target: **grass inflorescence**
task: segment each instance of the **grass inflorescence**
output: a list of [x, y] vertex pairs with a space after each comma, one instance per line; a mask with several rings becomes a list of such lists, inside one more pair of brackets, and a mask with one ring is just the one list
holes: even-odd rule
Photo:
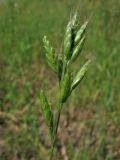
[[52, 145], [51, 150], [50, 160], [52, 160], [53, 156], [54, 148], [56, 147], [57, 139], [57, 133], [60, 119], [61, 111], [65, 102], [66, 102], [69, 97], [73, 91], [79, 84], [84, 77], [88, 69], [89, 63], [90, 65], [91, 60], [88, 60], [78, 72], [75, 76], [72, 70], [71, 63], [75, 63], [74, 62], [79, 56], [82, 50], [84, 43], [85, 35], [88, 22], [87, 20], [80, 28], [79, 26], [77, 12], [69, 22], [66, 28], [66, 31], [64, 39], [63, 49], [61, 54], [59, 55], [55, 55], [55, 52], [49, 41], [48, 41], [46, 35], [43, 39], [44, 46], [45, 50], [45, 58], [48, 64], [51, 68], [57, 74], [59, 86], [58, 91], [59, 91], [59, 95], [58, 106], [56, 107], [57, 113], [54, 117], [54, 115], [50, 105], [45, 94], [43, 90], [42, 89], [40, 93], [41, 109], [42, 113], [45, 121], [48, 126], [50, 134], [51, 140]]

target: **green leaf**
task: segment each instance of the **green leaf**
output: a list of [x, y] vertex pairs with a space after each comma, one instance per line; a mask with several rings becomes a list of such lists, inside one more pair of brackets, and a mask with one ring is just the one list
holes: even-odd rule
[[61, 79], [60, 88], [60, 99], [61, 103], [64, 103], [66, 101], [70, 94], [71, 88], [71, 73], [67, 70], [64, 76], [63, 77], [62, 81]]
[[48, 64], [56, 73], [57, 69], [57, 57], [55, 57], [55, 54], [51, 45], [50, 46], [50, 42], [48, 41], [46, 36], [45, 35], [43, 39], [44, 47], [46, 52], [45, 56]]
[[88, 60], [83, 66], [77, 74], [72, 83], [72, 90], [76, 88], [79, 84], [80, 82], [84, 77], [88, 69], [89, 65], [91, 61], [92, 60]]

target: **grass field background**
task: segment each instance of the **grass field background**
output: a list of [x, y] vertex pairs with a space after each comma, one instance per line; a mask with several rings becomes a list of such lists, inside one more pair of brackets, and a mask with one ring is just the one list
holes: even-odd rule
[[42, 119], [40, 110], [39, 93], [40, 89], [43, 87], [55, 107], [58, 94], [56, 85], [56, 78], [54, 74], [49, 68], [45, 62], [44, 57], [44, 53], [42, 39], [44, 35], [47, 35], [56, 49], [56, 54], [61, 51], [65, 28], [70, 17], [70, 15], [74, 13], [77, 8], [79, 12], [81, 25], [87, 18], [91, 18], [88, 27], [86, 44], [78, 61], [73, 66], [77, 71], [87, 58], [91, 58], [93, 62], [86, 77], [75, 91], [64, 108], [59, 131], [59, 135], [58, 154], [56, 155], [56, 159], [71, 160], [120, 160], [120, 137], [119, 133], [120, 129], [119, 125], [120, 121], [120, 75], [119, 71], [120, 65], [120, 2], [113, 0], [83, 0], [70, 1], [64, 0], [59, 1], [55, 0], [52, 1], [48, 0], [9, 0], [4, 3], [0, 3], [0, 160], [47, 160], [50, 146], [49, 138], [47, 132], [46, 127]]

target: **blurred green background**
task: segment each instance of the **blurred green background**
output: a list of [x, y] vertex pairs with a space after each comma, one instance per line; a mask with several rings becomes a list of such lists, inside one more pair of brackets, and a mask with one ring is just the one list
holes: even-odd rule
[[120, 75], [119, 71], [120, 61], [120, 1], [116, 0], [62, 0], [61, 1], [55, 0], [0, 0], [0, 160], [47, 160], [50, 146], [49, 138], [46, 127], [43, 121], [40, 110], [39, 94], [40, 88], [44, 88], [49, 98], [55, 107], [58, 94], [57, 90], [56, 77], [46, 64], [44, 58], [44, 53], [42, 41], [43, 36], [47, 34], [58, 54], [61, 50], [65, 28], [71, 15], [78, 9], [80, 16], [80, 21], [81, 25], [87, 18], [91, 18], [88, 27], [86, 44], [82, 53], [78, 60], [73, 67], [77, 71], [87, 58], [91, 58], [93, 62], [86, 77], [72, 95], [63, 110], [59, 132], [58, 151], [55, 160], [63, 159], [64, 160], [120, 160], [120, 129], [119, 125], [120, 121]]

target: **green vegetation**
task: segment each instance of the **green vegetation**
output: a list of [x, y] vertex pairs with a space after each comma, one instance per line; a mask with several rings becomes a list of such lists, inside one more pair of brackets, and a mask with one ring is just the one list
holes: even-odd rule
[[120, 58], [119, 54], [120, 50], [119, 40], [120, 34], [120, 9], [120, 5], [119, 1], [111, 0], [102, 0], [98, 1], [80, 0], [75, 1], [71, 0], [67, 1], [64, 0], [60, 1], [40, 0], [33, 1], [35, 0], [16, 0], [16, 2], [9, 0], [6, 3], [0, 4], [0, 160], [9, 160], [13, 159], [22, 160], [28, 160], [32, 159], [39, 160], [48, 159], [50, 145], [50, 141], [46, 127], [43, 122], [39, 101], [39, 96], [40, 88], [44, 88], [47, 95], [48, 99], [52, 99], [52, 105], [54, 110], [58, 100], [58, 94], [55, 80], [56, 76], [48, 67], [44, 62], [44, 53], [42, 38], [46, 34], [56, 49], [57, 47], [56, 53], [60, 53], [61, 49], [60, 45], [64, 36], [65, 27], [69, 19], [70, 15], [74, 13], [77, 7], [80, 14], [80, 22], [82, 25], [85, 20], [86, 22], [86, 17], [90, 19], [85, 46], [81, 56], [75, 63], [77, 65], [72, 65], [73, 70], [76, 70], [82, 63], [88, 59], [92, 59], [93, 62], [87, 75], [87, 79], [84, 79], [76, 90], [72, 93], [70, 98], [67, 103], [67, 107], [63, 107], [63, 111], [58, 132], [57, 159], [64, 159], [77, 160], [81, 159], [86, 160], [97, 160], [101, 159], [106, 160], [119, 160], [120, 155], [119, 150], [119, 138], [120, 109], [119, 68]]
[[62, 109], [64, 104], [67, 100], [73, 91], [79, 84], [84, 77], [88, 69], [89, 63], [90, 65], [90, 60], [88, 60], [78, 72], [76, 76], [74, 77], [73, 78], [72, 64], [78, 57], [82, 50], [85, 41], [85, 33], [88, 22], [87, 20], [79, 29], [78, 17], [77, 12], [69, 22], [67, 26], [65, 35], [64, 40], [63, 48], [61, 54], [56, 55], [54, 50], [50, 44], [50, 43], [45, 35], [43, 39], [45, 51], [45, 57], [47, 62], [51, 69], [53, 69], [57, 75], [59, 87], [58, 89], [59, 95], [58, 105], [56, 109], [57, 114], [55, 116], [48, 101], [43, 90], [41, 90], [40, 94], [41, 108], [42, 114], [46, 123], [48, 126], [51, 139], [51, 149], [50, 160], [52, 160], [54, 155], [54, 150], [56, 146], [57, 142], [57, 135], [59, 124]]

